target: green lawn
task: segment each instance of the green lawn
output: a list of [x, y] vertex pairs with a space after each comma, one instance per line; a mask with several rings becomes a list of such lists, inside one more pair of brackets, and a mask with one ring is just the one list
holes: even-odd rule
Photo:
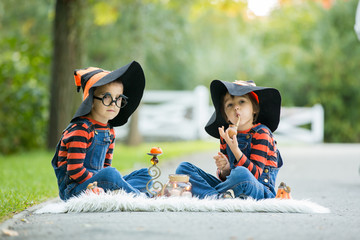
[[[9, 156], [0, 156], [0, 223], [7, 219], [29, 207], [47, 200], [47, 199], [56, 197], [58, 193], [57, 185], [55, 175], [50, 163], [54, 153], [53, 151], [38, 150]], [[145, 166], [150, 166], [150, 157], [146, 153], [150, 151], [151, 147], [162, 147], [163, 153], [159, 158], [160, 162], [169, 160], [172, 158], [200, 151], [210, 150], [216, 153], [218, 146], [215, 142], [210, 142], [194, 141], [196, 142], [174, 142], [152, 143], [144, 144], [134, 147], [125, 146], [117, 143], [114, 154], [113, 164], [118, 170], [126, 172], [138, 164]]]

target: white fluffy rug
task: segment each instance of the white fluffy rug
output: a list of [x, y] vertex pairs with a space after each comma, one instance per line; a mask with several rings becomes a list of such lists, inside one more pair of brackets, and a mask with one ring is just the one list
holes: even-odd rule
[[141, 196], [135, 196], [121, 191], [114, 193], [106, 193], [98, 195], [91, 193], [72, 198], [65, 202], [51, 203], [35, 211], [36, 214], [49, 213], [84, 212], [101, 212], [124, 211], [150, 212], [154, 211], [161, 212], [169, 211], [170, 212], [262, 212], [285, 213], [330, 213], [329, 209], [307, 200], [285, 200], [275, 199], [257, 200], [249, 199], [245, 200], [237, 199], [206, 199], [190, 198], [172, 197], [148, 198]]

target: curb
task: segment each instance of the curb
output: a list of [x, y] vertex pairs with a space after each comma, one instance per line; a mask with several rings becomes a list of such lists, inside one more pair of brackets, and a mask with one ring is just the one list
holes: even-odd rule
[[61, 200], [57, 197], [58, 198], [54, 198], [41, 203], [30, 207], [19, 213], [14, 215], [13, 217], [7, 220], [2, 223], [0, 223], [0, 236], [5, 236], [4, 231], [8, 230], [12, 230], [14, 225], [19, 221], [26, 221], [26, 216], [30, 215], [31, 214], [37, 210], [50, 203], [53, 203], [58, 201]]

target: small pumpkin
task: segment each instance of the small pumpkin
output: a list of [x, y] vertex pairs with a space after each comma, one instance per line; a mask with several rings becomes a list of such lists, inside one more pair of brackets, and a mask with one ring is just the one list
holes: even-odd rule
[[289, 186], [285, 186], [287, 185], [283, 182], [281, 182], [278, 188], [278, 190], [275, 198], [282, 199], [291, 199], [291, 194], [290, 196], [291, 188]]

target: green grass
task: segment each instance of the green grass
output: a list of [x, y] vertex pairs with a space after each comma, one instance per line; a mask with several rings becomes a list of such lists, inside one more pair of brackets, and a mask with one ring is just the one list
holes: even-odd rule
[[[55, 174], [50, 163], [54, 153], [53, 151], [38, 150], [7, 156], [0, 156], [0, 223], [5, 220], [33, 205], [38, 204], [49, 199], [57, 196], [58, 192]], [[112, 166], [117, 168], [120, 171], [128, 171], [134, 167], [139, 165], [146, 166], [150, 166], [150, 156], [146, 154], [153, 147], [162, 147], [163, 153], [159, 158], [160, 163], [166, 161], [173, 159], [172, 158], [200, 151], [210, 150], [216, 152], [218, 147], [217, 143], [211, 142], [194, 141], [192, 142], [174, 142], [152, 143], [144, 144], [134, 147], [125, 146], [117, 143], [114, 154], [113, 162]]]

